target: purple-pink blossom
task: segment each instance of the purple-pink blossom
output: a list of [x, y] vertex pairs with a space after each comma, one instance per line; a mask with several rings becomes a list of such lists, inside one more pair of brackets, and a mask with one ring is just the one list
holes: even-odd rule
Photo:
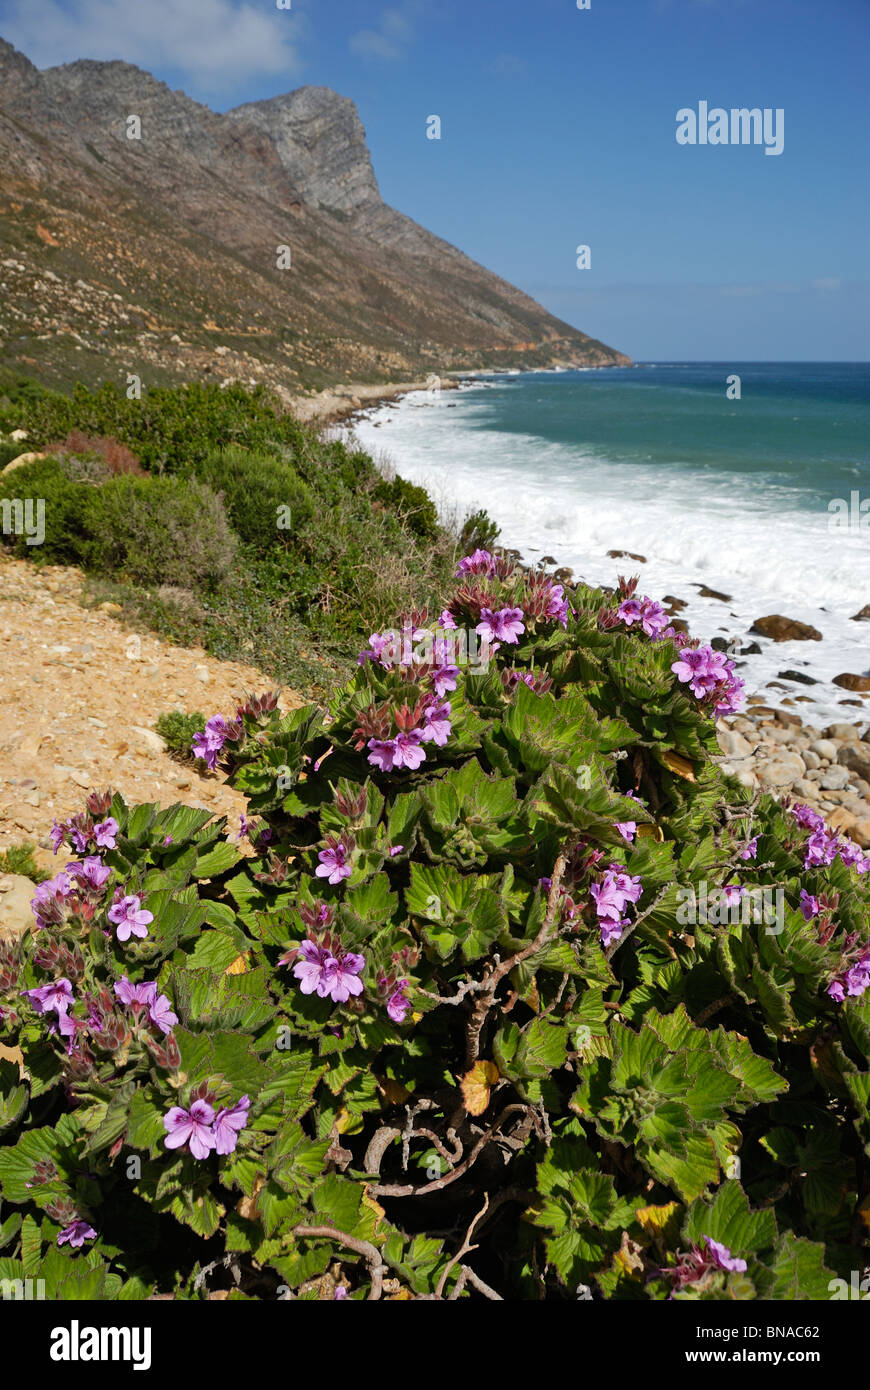
[[66, 865], [66, 870], [76, 881], [79, 888], [87, 891], [96, 892], [104, 886], [112, 872], [111, 868], [103, 863], [99, 856], [87, 856], [81, 863], [71, 862]]
[[210, 770], [214, 770], [217, 765], [218, 756], [229, 736], [227, 721], [219, 714], [213, 716], [206, 722], [204, 730], [196, 732], [193, 737], [191, 747], [195, 756], [203, 759]]
[[[115, 849], [116, 845], [116, 839], [119, 829], [117, 821], [113, 817], [109, 817], [94, 826], [94, 837], [96, 845], [101, 848]], [[83, 852], [84, 846], [79, 851]]]
[[176, 1149], [188, 1144], [193, 1157], [202, 1160], [216, 1147], [216, 1138], [212, 1126], [215, 1116], [214, 1108], [204, 1100], [196, 1100], [187, 1111], [181, 1107], [172, 1107], [164, 1117], [163, 1121], [167, 1134], [165, 1146], [171, 1149]]
[[234, 1107], [221, 1109], [216, 1115], [213, 1126], [216, 1152], [220, 1155], [228, 1155], [235, 1150], [239, 1133], [247, 1124], [250, 1101], [249, 1096], [245, 1093]]
[[360, 995], [364, 986], [358, 977], [365, 964], [363, 956], [352, 952], [332, 951], [309, 940], [304, 940], [299, 947], [299, 959], [294, 966], [293, 973], [298, 980], [303, 994], [317, 993], [320, 998], [330, 997], [336, 1002], [346, 1002], [351, 995]]
[[53, 1011], [59, 1014], [66, 1013], [75, 1002], [71, 983], [67, 978], [63, 977], [50, 983], [24, 992], [31, 1000], [33, 1007], [38, 1014], [44, 1014]]
[[628, 903], [636, 903], [642, 895], [642, 884], [639, 876], [632, 876], [621, 864], [611, 864], [598, 881], [591, 884], [590, 894], [594, 902], [598, 919], [602, 945], [606, 947], [621, 937], [623, 928], [630, 922], [623, 914]]
[[639, 622], [645, 634], [653, 639], [661, 637], [668, 624], [668, 616], [661, 604], [645, 595], [639, 600], [635, 598], [624, 599], [618, 610], [618, 615], [629, 628], [635, 623]]
[[67, 1243], [74, 1248], [81, 1248], [86, 1240], [91, 1240], [97, 1238], [97, 1231], [84, 1220], [78, 1219], [67, 1226], [60, 1232], [57, 1238], [57, 1246]]
[[446, 701], [440, 703], [432, 700], [425, 709], [422, 736], [423, 741], [432, 741], [438, 746], [444, 746], [447, 742], [451, 729], [451, 704]]
[[336, 884], [351, 875], [352, 867], [347, 861], [347, 848], [343, 842], [338, 842], [333, 846], [329, 846], [318, 852], [319, 864], [315, 871], [316, 876], [327, 878], [330, 884]]
[[147, 925], [153, 921], [153, 914], [143, 909], [140, 895], [122, 895], [120, 888], [116, 893], [115, 902], [108, 912], [108, 919], [115, 927], [118, 941], [125, 942], [133, 935], [139, 938], [145, 938], [148, 934]]
[[740, 857], [743, 861], [755, 860], [757, 856], [757, 847], [760, 836], [756, 835], [749, 840], [741, 852]]
[[407, 732], [399, 732], [395, 738], [383, 740], [371, 738], [366, 745], [369, 749], [368, 761], [386, 773], [404, 767], [415, 771], [425, 759], [425, 750], [420, 746], [423, 741], [424, 730], [413, 729]]
[[509, 644], [517, 644], [520, 635], [525, 630], [523, 622], [524, 613], [520, 607], [506, 607], [496, 612], [484, 606], [481, 610], [480, 621], [477, 625], [475, 631], [489, 642], [503, 642]]
[[821, 912], [821, 905], [818, 896], [810, 895], [803, 887], [800, 891], [800, 896], [799, 909], [804, 917], [805, 921], [809, 921]]
[[399, 979], [396, 983], [387, 1001], [387, 1013], [392, 1020], [397, 1023], [403, 1023], [410, 1007], [410, 1000], [407, 994], [409, 983], [408, 979]]
[[493, 573], [495, 565], [495, 560], [491, 553], [483, 549], [478, 548], [470, 555], [460, 560], [456, 571], [456, 577], [461, 577], [468, 574], [484, 574], [489, 575]]

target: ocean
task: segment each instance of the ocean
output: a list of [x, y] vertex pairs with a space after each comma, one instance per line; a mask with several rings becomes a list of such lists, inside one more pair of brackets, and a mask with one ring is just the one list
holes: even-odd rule
[[[784, 698], [811, 697], [795, 707], [809, 723], [861, 719], [860, 710], [841, 701], [862, 698], [831, 683], [838, 673], [870, 674], [870, 621], [851, 620], [870, 600], [870, 363], [664, 363], [617, 368], [479, 376], [456, 391], [417, 392], [357, 416], [352, 429], [366, 449], [388, 457], [400, 475], [427, 486], [445, 515], [484, 507], [501, 528], [499, 544], [518, 549], [528, 564], [548, 555], [590, 583], [614, 584], [618, 574], [640, 573], [639, 592], [658, 598], [673, 594], [689, 604], [681, 613], [694, 637], [755, 640], [763, 652], [742, 658], [747, 689], [777, 706]], [[813, 624], [824, 640], [773, 643], [748, 632], [755, 618], [775, 613]], [[644, 556], [643, 562], [607, 557], [614, 548]], [[727, 602], [699, 595], [702, 585], [729, 595]], [[782, 678], [785, 671], [800, 671], [816, 684]]]

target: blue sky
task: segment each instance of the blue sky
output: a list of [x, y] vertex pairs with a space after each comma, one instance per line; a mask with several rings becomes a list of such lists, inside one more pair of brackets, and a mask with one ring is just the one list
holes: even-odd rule
[[[580, 11], [575, 0], [398, 0], [386, 5], [355, 0], [293, 0], [289, 11], [264, 0], [0, 0], [0, 32], [41, 66], [82, 57], [125, 58], [219, 110], [309, 83], [330, 86], [357, 101], [384, 199], [525, 290], [563, 318], [640, 360], [870, 359], [870, 289], [865, 262], [870, 225], [868, 183], [870, 0], [596, 0]], [[753, 145], [677, 145], [676, 112], [704, 100], [712, 107], [766, 107], [784, 110], [784, 150], [776, 157]], [[426, 118], [436, 113], [442, 120], [442, 140], [426, 139]], [[591, 269], [576, 269], [576, 246], [591, 246]]]

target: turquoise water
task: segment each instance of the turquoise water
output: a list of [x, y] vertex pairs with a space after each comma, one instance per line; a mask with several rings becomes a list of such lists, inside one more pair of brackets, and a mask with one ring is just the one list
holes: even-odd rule
[[[700, 479], [717, 475], [736, 487], [785, 490], [795, 507], [824, 508], [832, 495], [846, 495], [856, 486], [870, 491], [870, 364], [693, 363], [689, 364], [639, 364], [636, 368], [525, 375], [488, 379], [493, 387], [471, 427], [518, 437], [532, 432], [546, 442], [598, 452], [602, 458], [622, 464], [630, 484], [631, 469], [651, 466]], [[726, 380], [734, 374], [740, 377], [741, 399], [726, 399]]]
[[[528, 562], [549, 554], [591, 583], [613, 583], [618, 572], [639, 572], [641, 590], [655, 597], [673, 593], [690, 603], [685, 615], [697, 636], [744, 637], [755, 618], [775, 612], [809, 622], [823, 633], [823, 643], [768, 644], [751, 663], [746, 679], [760, 688], [787, 668], [805, 667], [821, 684], [809, 690], [820, 707], [833, 715], [845, 692], [828, 683], [838, 673], [870, 671], [870, 624], [851, 619], [870, 599], [870, 515], [861, 527], [860, 501], [870, 500], [870, 364], [732, 363], [639, 364], [635, 367], [480, 377], [460, 391], [420, 392], [368, 413], [354, 427], [365, 447], [387, 453], [400, 474], [429, 487], [446, 516], [484, 506], [501, 527], [501, 543], [519, 549]], [[851, 526], [834, 527], [831, 506], [851, 511]], [[696, 593], [703, 584], [730, 595], [727, 604]], [[740, 377], [741, 399], [726, 398], [727, 377]], [[643, 561], [614, 560], [606, 554], [612, 548], [636, 553]], [[808, 693], [798, 685], [781, 694]]]

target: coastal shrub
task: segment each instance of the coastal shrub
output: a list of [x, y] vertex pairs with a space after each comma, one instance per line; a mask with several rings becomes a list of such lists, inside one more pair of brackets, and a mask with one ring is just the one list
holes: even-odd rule
[[199, 712], [187, 713], [177, 709], [160, 715], [155, 724], [155, 731], [164, 740], [168, 753], [178, 761], [189, 763], [195, 761], [191, 748], [193, 738], [195, 733], [204, 726], [204, 716]]
[[216, 384], [192, 383], [179, 387], [151, 387], [138, 399], [130, 399], [113, 383], [107, 383], [93, 391], [78, 384], [71, 396], [51, 395], [20, 403], [16, 418], [26, 425], [34, 440], [42, 442], [65, 437], [75, 429], [91, 436], [109, 436], [125, 444], [147, 470], [155, 472], [192, 472], [215, 451], [238, 443], [255, 450], [279, 439], [290, 446], [302, 439], [304, 432], [289, 415], [279, 417], [269, 394], [261, 387], [250, 390], [234, 383], [223, 388]]
[[76, 476], [76, 469], [70, 469], [69, 464], [78, 461], [100, 460], [107, 476], [130, 474], [142, 475], [143, 470], [134, 454], [123, 444], [112, 438], [86, 435], [80, 430], [71, 430], [64, 440], [52, 442], [44, 446], [46, 452], [68, 462], [67, 467], [70, 476]]
[[92, 531], [91, 510], [91, 491], [70, 479], [59, 462], [54, 459], [41, 459], [23, 465], [0, 478], [0, 503], [5, 498], [32, 503], [34, 517], [38, 503], [42, 503], [44, 510], [44, 541], [38, 545], [30, 545], [24, 532], [0, 532], [0, 542], [19, 558], [27, 558], [39, 563], [75, 565], [87, 562]]
[[371, 495], [377, 502], [397, 512], [410, 530], [421, 539], [435, 540], [439, 529], [435, 505], [425, 489], [398, 476], [389, 480], [383, 479], [377, 483]]
[[214, 490], [222, 493], [229, 521], [239, 538], [260, 556], [275, 552], [276, 545], [288, 545], [317, 510], [315, 497], [290, 464], [274, 454], [250, 451], [240, 446], [234, 446], [210, 457], [197, 468], [197, 476]]
[[806, 809], [752, 794], [719, 772], [714, 717], [740, 706], [742, 689], [728, 657], [675, 633], [660, 605], [632, 591], [571, 590], [480, 550], [466, 559], [438, 620], [410, 611], [373, 637], [353, 677], [329, 702], [280, 714], [272, 693], [209, 717], [191, 747], [248, 799], [240, 844], [204, 809], [126, 805], [119, 795], [91, 794], [84, 810], [51, 831], [63, 869], [36, 891], [34, 930], [0, 957], [0, 1037], [24, 1051], [24, 1074], [3, 1062], [0, 1275], [44, 1278], [47, 1298], [203, 1298], [220, 1289], [231, 1298], [740, 1300], [841, 1298], [864, 1266], [870, 1135], [870, 860]]
[[[127, 621], [149, 626], [171, 640], [201, 645], [217, 657], [253, 662], [270, 675], [325, 698], [336, 680], [346, 678], [362, 640], [385, 613], [406, 602], [425, 605], [441, 590], [454, 564], [455, 538], [445, 530], [431, 531], [435, 510], [421, 491], [397, 481], [397, 506], [388, 505], [374, 494], [384, 479], [371, 458], [352, 441], [324, 436], [279, 410], [266, 391], [213, 385], [148, 389], [139, 400], [130, 400], [112, 384], [95, 391], [79, 388], [69, 397], [39, 391], [19, 395], [6, 416], [8, 429], [20, 424], [29, 431], [28, 447], [39, 448], [53, 440], [109, 440], [130, 451], [156, 482], [161, 474], [198, 481], [223, 497], [227, 519], [240, 544], [232, 582], [216, 590], [207, 570], [202, 586], [179, 555], [172, 560], [171, 574], [155, 574], [154, 554], [163, 559], [160, 540], [142, 534], [142, 563], [125, 542], [129, 529], [143, 530], [134, 519], [118, 518], [120, 534], [107, 533], [101, 510], [110, 468], [99, 454], [62, 454], [59, 466], [68, 483], [82, 483], [80, 492], [69, 491], [55, 470], [63, 496], [78, 508], [74, 528], [66, 525], [65, 506], [47, 508], [48, 547], [26, 547], [23, 538], [5, 538], [17, 555], [87, 566], [91, 595], [122, 603]], [[190, 596], [180, 607], [170, 596], [183, 588]], [[115, 494], [143, 501], [146, 493]]]
[[472, 552], [477, 548], [491, 550], [500, 533], [500, 528], [484, 509], [478, 509], [468, 514], [463, 522], [460, 533], [460, 546], [463, 551]]
[[0, 439], [0, 469], [19, 456], [26, 447], [26, 445], [19, 441], [7, 441]]
[[93, 568], [121, 574], [142, 585], [173, 585], [183, 588], [216, 588], [225, 582], [231, 571], [237, 550], [237, 541], [228, 523], [221, 498], [206, 485], [193, 480], [168, 477], [142, 478], [124, 475], [113, 478], [93, 493], [89, 517], [92, 538], [88, 561]]
[[0, 851], [0, 872], [25, 876], [33, 880], [38, 876], [39, 871], [33, 855], [36, 847], [32, 842], [26, 842], [20, 845], [10, 847], [4, 851]]

